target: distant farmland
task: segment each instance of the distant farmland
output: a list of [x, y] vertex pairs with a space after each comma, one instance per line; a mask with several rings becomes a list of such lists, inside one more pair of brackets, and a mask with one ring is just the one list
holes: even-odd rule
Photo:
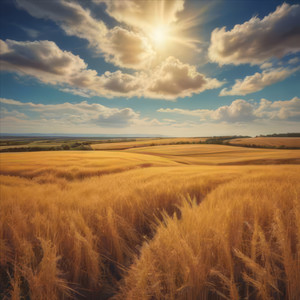
[[137, 147], [176, 144], [193, 144], [204, 143], [208, 138], [131, 138], [108, 138], [104, 139], [98, 138], [62, 138], [56, 137], [42, 138], [44, 139], [25, 137], [27, 138], [16, 138], [12, 137], [8, 139], [6, 138], [0, 138], [0, 152], [23, 152], [40, 151], [83, 150], [123, 150]]
[[171, 138], [108, 138], [104, 139], [94, 138], [68, 138], [60, 137], [38, 138], [32, 138], [28, 137], [22, 138], [20, 137], [0, 138], [0, 152], [22, 152], [47, 151], [100, 150], [126, 150], [144, 147], [148, 147], [168, 145], [200, 144], [223, 145], [232, 145], [244, 147], [263, 148], [297, 149], [300, 149], [300, 137], [262, 137], [252, 138], [233, 136], [218, 136], [214, 137], [193, 137], [185, 138], [181, 137]]
[[155, 146], [162, 145], [183, 144], [190, 144], [204, 142], [208, 139], [206, 138], [162, 138], [160, 139], [151, 139], [139, 140], [127, 142], [113, 143], [109, 143], [93, 144], [91, 145], [92, 149], [97, 150], [121, 150], [140, 147]]
[[267, 147], [286, 148], [300, 148], [300, 137], [257, 137], [253, 138], [249, 138], [233, 139], [229, 141], [229, 144], [236, 145], [245, 146], [243, 145], [249, 146], [253, 146], [264, 147], [269, 148]]
[[244, 165], [249, 164], [273, 164], [296, 163], [300, 163], [300, 150], [276, 149], [256, 149], [244, 147], [236, 147], [225, 145], [200, 144], [196, 145], [171, 145], [151, 147], [142, 147], [125, 150], [127, 152], [152, 155], [167, 158], [180, 163], [189, 164], [212, 165], [218, 165], [227, 164], [231, 165], [238, 164]]

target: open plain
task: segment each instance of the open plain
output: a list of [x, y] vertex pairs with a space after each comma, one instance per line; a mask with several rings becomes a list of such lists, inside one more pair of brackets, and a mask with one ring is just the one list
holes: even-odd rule
[[72, 151], [16, 153], [1, 153], [1, 201], [0, 205], [1, 297], [7, 299], [110, 299], [239, 299], [296, 299], [300, 297], [300, 269], [299, 265], [300, 241], [300, 165], [300, 150], [253, 149], [220, 145], [167, 145], [138, 148], [121, 151]]

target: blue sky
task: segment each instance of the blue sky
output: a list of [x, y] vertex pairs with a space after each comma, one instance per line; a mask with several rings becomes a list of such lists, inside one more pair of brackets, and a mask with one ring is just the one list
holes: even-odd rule
[[300, 5], [298, 1], [233, 1], [185, 1], [97, 0], [81, 1], [3, 0], [1, 4], [0, 60], [1, 78], [0, 121], [2, 133], [59, 133], [102, 134], [154, 134], [176, 136], [201, 136], [235, 134], [253, 135], [280, 132], [297, 132], [300, 128]]

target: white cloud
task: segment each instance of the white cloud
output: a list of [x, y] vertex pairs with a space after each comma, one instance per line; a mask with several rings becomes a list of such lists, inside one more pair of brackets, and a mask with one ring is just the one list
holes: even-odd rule
[[0, 55], [1, 69], [18, 73], [22, 75], [28, 75], [34, 77], [43, 83], [57, 85], [66, 85], [70, 87], [63, 87], [62, 91], [84, 96], [91, 96], [96, 95], [108, 97], [112, 97], [118, 95], [132, 96], [132, 93], [136, 94], [139, 89], [138, 82], [141, 80], [136, 76], [122, 73], [121, 71], [111, 72], [106, 72], [102, 75], [98, 75], [96, 71], [87, 68], [87, 64], [78, 56], [74, 55], [70, 52], [61, 50], [54, 42], [48, 41], [20, 42], [9, 40], [4, 41], [0, 40], [3, 45], [4, 53]]
[[74, 125], [79, 124], [83, 125], [86, 124], [92, 124], [101, 127], [115, 127], [128, 126], [134, 123], [140, 119], [140, 115], [131, 108], [124, 108], [120, 109], [116, 108], [111, 108], [95, 103], [89, 104], [86, 100], [79, 103], [70, 103], [68, 102], [60, 104], [38, 104], [30, 102], [23, 102], [11, 99], [0, 98], [0, 103], [9, 107], [17, 107], [17, 109], [9, 110], [5, 108], [1, 115], [3, 117], [12, 116], [18, 118], [22, 117], [28, 119], [28, 115], [34, 113], [38, 116], [33, 118], [33, 120], [36, 118], [42, 120], [67, 122], [65, 123]]
[[133, 97], [134, 96], [173, 100], [179, 97], [190, 96], [201, 92], [205, 90], [219, 87], [223, 83], [215, 79], [208, 78], [203, 74], [197, 72], [195, 67], [181, 62], [177, 59], [170, 57], [152, 70], [131, 74], [124, 73], [120, 70], [113, 72], [108, 71], [101, 75], [94, 70], [88, 68], [87, 64], [78, 56], [66, 51], [61, 50], [54, 42], [48, 41], [20, 42], [9, 40], [4, 41], [0, 40], [2, 52], [0, 55], [1, 69], [6, 71], [15, 72], [21, 75], [28, 75], [33, 77], [46, 84], [59, 85], [62, 91], [84, 96], [84, 97], [97, 95], [110, 98], [117, 96]]
[[295, 58], [291, 58], [288, 62], [288, 64], [296, 64], [300, 61], [299, 57], [293, 57]]
[[[111, 108], [95, 103], [89, 103], [85, 101], [78, 103], [46, 104], [19, 101], [11, 99], [0, 98], [1, 109], [0, 128], [6, 132], [25, 133], [31, 132], [52, 133], [58, 132], [63, 133], [88, 133], [127, 134], [146, 133], [180, 136], [200, 136], [242, 134], [248, 135], [277, 132], [289, 132], [294, 131], [300, 120], [300, 98], [296, 97], [286, 101], [271, 101], [263, 99], [258, 103], [250, 102], [240, 99], [234, 101], [229, 105], [220, 107], [214, 110], [159, 109], [160, 112], [185, 115], [189, 117], [187, 121], [179, 122], [173, 119], [165, 119], [161, 120], [143, 117], [137, 112], [130, 108]], [[195, 117], [195, 121], [191, 119], [191, 115]]]
[[150, 66], [156, 55], [151, 45], [146, 37], [142, 35], [117, 26], [109, 31], [105, 39], [103, 39], [101, 47], [105, 57], [106, 61], [110, 62], [118, 66], [129, 68], [138, 69], [144, 69]]
[[253, 17], [248, 21], [240, 25], [235, 25], [232, 30], [226, 31], [225, 27], [221, 28], [217, 28], [212, 32], [211, 39], [211, 43], [209, 49], [209, 56], [211, 60], [220, 64], [233, 64], [237, 65], [245, 63], [254, 64], [262, 64], [273, 57], [280, 58], [287, 54], [300, 51], [300, 4], [291, 5], [284, 3], [273, 12], [268, 15], [261, 20], [257, 17]]
[[220, 121], [231, 122], [248, 122], [254, 119], [255, 119], [254, 108], [254, 106], [246, 101], [241, 99], [238, 99], [234, 101], [229, 105], [220, 107], [211, 114], [212, 119]]
[[[94, 3], [106, 3], [106, 12], [120, 24], [124, 28], [129, 28], [132, 30], [131, 34], [136, 34], [143, 39], [137, 43], [140, 44], [146, 40], [146, 44], [151, 44], [156, 53], [156, 57], [160, 62], [169, 56], [176, 56], [177, 58], [190, 60], [193, 54], [197, 54], [197, 61], [199, 61], [199, 57], [204, 47], [204, 43], [199, 40], [193, 33], [192, 28], [204, 21], [204, 14], [207, 10], [209, 5], [202, 3], [200, 9], [190, 10], [188, 14], [183, 14], [179, 15], [184, 9], [185, 0], [158, 0], [154, 1], [128, 0], [117, 1], [105, 0], [93, 0]], [[152, 55], [149, 57], [149, 46], [147, 45], [142, 55], [151, 58], [148, 63], [152, 63], [154, 56]], [[163, 38], [157, 44], [157, 31]], [[147, 63], [143, 66], [147, 69]], [[123, 46], [128, 47], [126, 42]], [[115, 51], [110, 52], [115, 54]]]
[[225, 88], [220, 91], [220, 96], [235, 95], [245, 95], [259, 91], [268, 86], [283, 80], [299, 70], [300, 68], [292, 68], [294, 69], [286, 68], [281, 68], [266, 70], [261, 73], [256, 72], [255, 74], [250, 76], [246, 76], [243, 80], [236, 80], [235, 84], [229, 89]]
[[[76, 0], [72, 1], [64, 0], [47, 1], [25, 0], [16, 0], [18, 7], [25, 10], [34, 17], [51, 20], [55, 22], [67, 35], [74, 36], [87, 40], [90, 46], [94, 49], [96, 54], [102, 55], [106, 61], [122, 68], [131, 68], [137, 70], [149, 68], [153, 62], [164, 60], [169, 55], [184, 56], [184, 48], [188, 47], [190, 52], [195, 51], [199, 53], [197, 46], [199, 42], [196, 38], [190, 36], [187, 30], [194, 26], [196, 18], [189, 17], [184, 20], [178, 20], [177, 14], [184, 9], [184, 0], [167, 0], [151, 1], [129, 0], [116, 1], [104, 0], [82, 1]], [[158, 50], [153, 39], [153, 32], [159, 25], [169, 29], [164, 41], [167, 46], [169, 54], [164, 56]], [[120, 23], [112, 29], [102, 21], [105, 8], [108, 14]], [[96, 4], [105, 3], [105, 7]], [[175, 51], [171, 50], [176, 47]]]
[[295, 97], [289, 101], [276, 101], [272, 102], [268, 100], [264, 99], [262, 99], [259, 106], [256, 110], [255, 113], [258, 117], [263, 118], [294, 121], [300, 121], [300, 99], [299, 97]]
[[0, 54], [1, 56], [7, 54], [9, 52], [10, 52], [9, 46], [8, 43], [0, 39]]
[[212, 89], [220, 87], [223, 83], [216, 79], [208, 78], [205, 75], [198, 72], [195, 67], [188, 64], [184, 64], [177, 59], [173, 57], [169, 57], [161, 64], [151, 73], [151, 78], [150, 83], [145, 94], [149, 97], [165, 99], [175, 99], [179, 97], [183, 97], [190, 96], [193, 94], [197, 94], [205, 90]]
[[8, 117], [13, 117], [17, 118], [28, 119], [28, 116], [26, 114], [22, 113], [17, 110], [9, 110], [4, 107], [0, 107], [0, 117], [2, 118], [3, 116]]
[[142, 76], [138, 73], [134, 74], [134, 75], [122, 73], [121, 71], [112, 72], [106, 71], [101, 77], [102, 86], [108, 91], [110, 91], [114, 95], [124, 95], [128, 97], [135, 96], [141, 96], [143, 91], [142, 92], [143, 86], [143, 80]]
[[75, 88], [69, 88], [65, 87], [67, 88], [60, 88], [59, 90], [66, 93], [70, 93], [74, 95], [80, 96], [85, 98], [89, 98], [96, 95], [95, 94], [95, 93], [88, 91], [90, 90]]
[[104, 2], [107, 6], [107, 10], [108, 14], [114, 18], [119, 22], [135, 27], [147, 30], [149, 25], [155, 23], [159, 23], [163, 20], [164, 23], [167, 24], [177, 21], [177, 13], [184, 9], [184, 0], [171, 0], [151, 1], [129, 0], [116, 1], [104, 0], [92, 0], [96, 3]]
[[261, 69], [269, 69], [274, 65], [270, 62], [266, 62], [261, 65], [260, 66]]
[[105, 133], [116, 133], [129, 132], [136, 129], [149, 131], [149, 128], [153, 128], [170, 125], [170, 121], [160, 121], [155, 118], [143, 117], [137, 112], [131, 108], [119, 108], [109, 107], [96, 103], [88, 103], [86, 100], [79, 103], [73, 103], [67, 102], [59, 104], [45, 104], [29, 102], [23, 102], [12, 99], [0, 98], [1, 109], [0, 120], [0, 125], [10, 132], [21, 132], [25, 129], [25, 132], [36, 132], [37, 128], [43, 132], [65, 132], [81, 132], [85, 133], [90, 132], [96, 132], [101, 128], [105, 129]]
[[[12, 71], [22, 74], [26, 74], [37, 78], [41, 81], [45, 83], [57, 84], [58, 83], [67, 83], [72, 85], [72, 82], [75, 81], [79, 74], [89, 80], [93, 80], [96, 75], [96, 71], [88, 70], [85, 62], [78, 56], [74, 55], [68, 51], [62, 51], [54, 42], [50, 41], [19, 42], [11, 40], [1, 41], [1, 45], [5, 50], [0, 54], [1, 70]], [[85, 80], [81, 80], [81, 86], [85, 86]]]
[[98, 53], [102, 53], [107, 61], [117, 66], [138, 69], [147, 68], [155, 56], [155, 53], [146, 37], [139, 33], [131, 31], [117, 26], [112, 29], [108, 29], [102, 21], [97, 19], [92, 15], [91, 11], [75, 2], [71, 2], [62, 0], [50, 1], [20, 0], [16, 0], [19, 7], [24, 9], [33, 16], [39, 18], [50, 19], [59, 25], [67, 35], [75, 36], [87, 40], [90, 46], [94, 48]]
[[102, 39], [107, 32], [107, 28], [103, 22], [94, 18], [89, 10], [85, 9], [77, 3], [75, 2], [61, 0], [49, 1], [23, 0], [16, 0], [19, 7], [25, 10], [34, 17], [48, 19], [53, 21], [59, 25], [64, 30], [67, 35], [73, 35], [88, 40], [90, 45], [97, 48], [101, 43]]
[[179, 114], [184, 115], [197, 117], [202, 121], [222, 122], [231, 123], [247, 123], [256, 119], [265, 120], [299, 121], [300, 121], [300, 98], [294, 97], [293, 99], [284, 101], [275, 101], [273, 102], [263, 99], [258, 103], [247, 102], [246, 100], [240, 99], [235, 100], [229, 105], [222, 106], [214, 110], [202, 109], [192, 110], [175, 108], [173, 109], [168, 108], [164, 109], [162, 108], [156, 111], [163, 113]]
[[134, 111], [133, 109], [129, 108], [124, 108], [122, 109], [112, 109], [106, 114], [99, 114], [97, 118], [93, 119], [93, 123], [98, 126], [103, 127], [118, 127], [131, 125], [136, 122], [139, 118], [139, 114]]
[[201, 121], [202, 120], [206, 120], [211, 114], [211, 110], [205, 109], [201, 109], [193, 110], [176, 108], [172, 109], [171, 108], [167, 108], [165, 109], [161, 108], [157, 110], [157, 112], [168, 113], [184, 115], [196, 117], [199, 117]]
[[37, 30], [31, 28], [25, 27], [24, 26], [20, 28], [31, 38], [35, 39], [39, 36], [40, 32]]
[[170, 123], [177, 123], [177, 121], [173, 119], [163, 119], [163, 121]]

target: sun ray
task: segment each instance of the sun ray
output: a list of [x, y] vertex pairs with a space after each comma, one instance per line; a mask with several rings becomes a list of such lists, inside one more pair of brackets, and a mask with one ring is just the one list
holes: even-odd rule
[[168, 55], [174, 55], [174, 50], [178, 53], [183, 53], [187, 48], [192, 50], [198, 52], [198, 48], [201, 41], [198, 37], [199, 35], [195, 28], [197, 28], [205, 19], [203, 15], [207, 10], [208, 5], [203, 5], [200, 10], [198, 6], [196, 11], [181, 10], [177, 8], [177, 12], [174, 16], [174, 11], [170, 10], [171, 4], [166, 1], [157, 1], [155, 5], [152, 8], [148, 15], [143, 21], [143, 26], [141, 29], [148, 38], [154, 49], [160, 53], [164, 53], [163, 57]]

